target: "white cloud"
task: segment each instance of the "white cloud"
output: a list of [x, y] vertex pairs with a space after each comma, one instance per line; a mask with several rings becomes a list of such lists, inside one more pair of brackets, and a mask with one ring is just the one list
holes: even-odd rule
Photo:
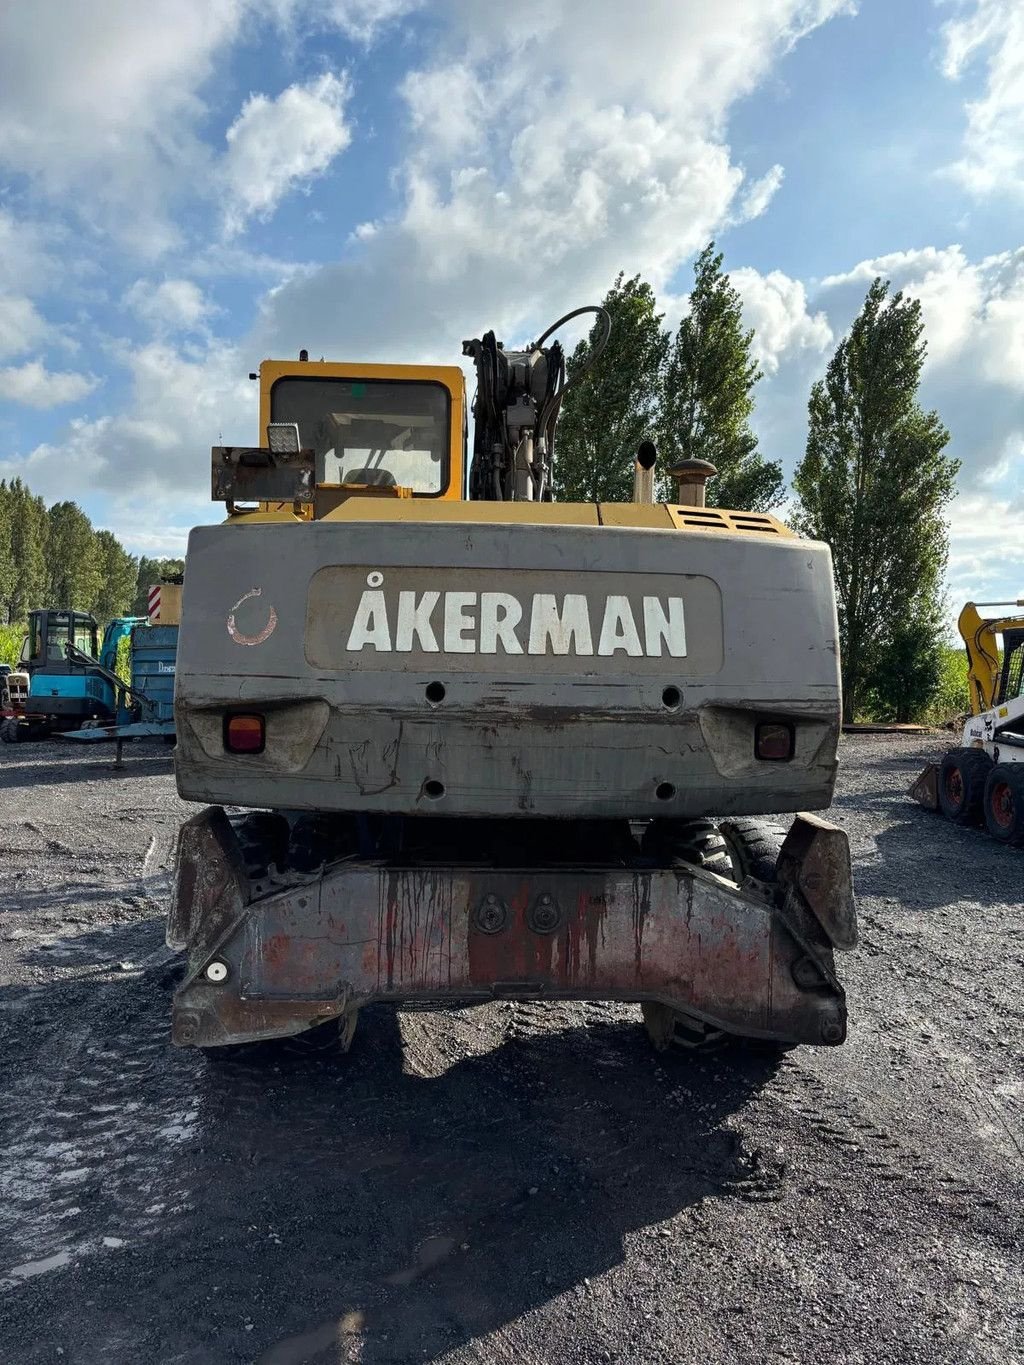
[[229, 236], [239, 231], [251, 215], [267, 218], [290, 190], [323, 173], [352, 139], [344, 116], [351, 89], [347, 76], [326, 73], [305, 85], [291, 85], [272, 100], [262, 94], [250, 96], [226, 134], [228, 146], [224, 166], [226, 204], [225, 223]]
[[1020, 528], [1024, 512], [1024, 501], [1018, 496], [993, 496], [991, 492], [966, 489], [954, 500], [949, 509], [951, 545], [947, 571], [950, 599], [955, 606], [969, 600], [999, 600], [1024, 598], [1024, 548], [1020, 541]]
[[60, 273], [58, 265], [46, 243], [54, 235], [52, 225], [17, 218], [12, 213], [0, 207], [0, 292], [22, 293], [32, 288], [44, 286]]
[[123, 301], [134, 313], [160, 332], [193, 331], [200, 330], [214, 310], [199, 287], [192, 281], [185, 279], [166, 279], [157, 284], [140, 278], [126, 292]]
[[24, 353], [48, 338], [52, 329], [29, 298], [15, 294], [0, 294], [0, 358], [6, 358]]
[[301, 30], [312, 31], [327, 29], [338, 29], [347, 37], [366, 46], [400, 20], [425, 6], [426, 0], [264, 0], [265, 7], [288, 37]]
[[1024, 393], [1024, 247], [986, 257], [977, 262], [969, 261], [960, 245], [892, 253], [861, 262], [850, 271], [824, 279], [822, 289], [843, 298], [848, 308], [859, 301], [874, 276], [890, 278], [894, 287], [920, 300], [928, 352], [925, 369], [926, 378], [975, 385], [980, 381], [1015, 394]]
[[400, 87], [414, 134], [427, 137], [433, 157], [445, 158], [483, 147], [487, 118], [486, 91], [476, 71], [466, 62], [453, 62], [443, 66], [409, 72]]
[[214, 70], [216, 56], [236, 36], [245, 10], [243, 0], [153, 0], [141, 6], [133, 0], [94, 0], [88, 5], [65, 4], [60, 0], [38, 0], [36, 4], [0, 6], [0, 163], [23, 175], [44, 195], [73, 205], [87, 219], [129, 241], [141, 254], [156, 255], [177, 240], [177, 231], [165, 215], [168, 199], [202, 182], [207, 155], [194, 130], [205, 110], [198, 93]]
[[943, 71], [951, 80], [958, 80], [984, 56], [986, 81], [983, 97], [965, 104], [966, 121], [962, 157], [949, 168], [969, 191], [980, 196], [995, 192], [1024, 193], [1024, 7], [1019, 0], [961, 0], [961, 16], [951, 20], [943, 28], [944, 47]]
[[40, 360], [35, 359], [16, 367], [0, 368], [0, 391], [6, 400], [38, 409], [45, 409], [76, 401], [90, 393], [97, 387], [98, 381], [95, 377], [72, 372], [49, 372]]
[[420, 8], [425, 0], [327, 0], [326, 17], [348, 34], [364, 42], [369, 42], [382, 29]]
[[650, 0], [625, 40], [619, 0], [552, 0], [527, 12], [454, 0], [438, 13], [449, 20], [431, 60], [407, 75], [400, 88], [410, 116], [404, 159], [393, 172], [403, 203], [391, 220], [376, 223], [373, 237], [352, 243], [349, 258], [285, 285], [268, 300], [254, 346], [288, 352], [303, 343], [324, 354], [352, 353], [410, 359], [451, 356], [462, 337], [493, 325], [515, 339], [573, 305], [601, 297], [620, 269], [641, 273], [662, 290], [682, 263], [724, 224], [763, 210], [782, 173], [774, 167], [739, 201], [745, 172], [733, 163], [723, 136], [729, 110], [807, 30], [850, 7], [842, 0], [722, 0], [714, 6], [683, 5], [674, 0]]
[[803, 352], [816, 359], [822, 356], [833, 341], [832, 329], [823, 311], [809, 312], [804, 285], [779, 271], [773, 271], [764, 276], [752, 268], [740, 268], [730, 272], [730, 278], [742, 297], [744, 320], [755, 332], [753, 347], [755, 357], [766, 375], [775, 374], [783, 361]]
[[0, 460], [0, 478], [19, 473], [35, 491], [49, 498], [67, 496], [68, 469], [74, 469], [81, 484], [112, 497], [124, 520], [146, 526], [154, 517], [153, 505], [173, 489], [177, 499], [204, 509], [198, 520], [209, 520], [209, 446], [220, 443], [245, 443], [254, 438], [257, 422], [256, 391], [235, 348], [215, 341], [186, 351], [159, 340], [123, 354], [131, 376], [131, 397], [121, 412], [92, 420], [78, 419], [71, 422], [60, 440], [43, 443], [23, 457]]
[[765, 212], [782, 184], [784, 177], [784, 168], [776, 163], [758, 180], [753, 182], [743, 197], [740, 218], [744, 221], [759, 217]]

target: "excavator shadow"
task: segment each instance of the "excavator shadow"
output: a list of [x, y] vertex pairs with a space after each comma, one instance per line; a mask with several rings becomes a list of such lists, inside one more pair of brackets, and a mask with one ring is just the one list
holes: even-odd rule
[[[166, 1010], [176, 971], [156, 963], [138, 974], [52, 984], [26, 999], [23, 986], [0, 994], [0, 1028], [11, 1041], [12, 1073], [0, 1107], [0, 1126], [7, 1125], [12, 1195], [0, 1215], [18, 1286], [9, 1339], [29, 1342], [39, 1323], [85, 1365], [120, 1358], [129, 1339], [132, 1359], [310, 1365], [359, 1359], [367, 1365], [437, 1358], [508, 1328], [525, 1314], [569, 1293], [584, 1296], [593, 1277], [618, 1273], [637, 1237], [650, 1241], [644, 1257], [674, 1275], [684, 1272], [694, 1226], [687, 1212], [708, 1198], [779, 1199], [786, 1187], [778, 1156], [751, 1148], [740, 1133], [757, 1129], [757, 1096], [776, 1074], [777, 1060], [739, 1055], [683, 1056], [665, 1063], [652, 1052], [633, 1007], [493, 1004], [469, 1010], [399, 1015], [386, 1005], [366, 1009], [348, 1057], [302, 1059], [275, 1048], [225, 1066], [168, 1043]], [[55, 1252], [67, 1268], [34, 1274]]]
[[[666, 1222], [710, 1196], [750, 1190], [773, 1178], [727, 1124], [776, 1073], [778, 1059], [732, 1054], [654, 1058], [638, 1022], [624, 1017], [580, 1027], [545, 1027], [542, 1012], [533, 1007], [538, 1030], [444, 1066], [444, 1052], [432, 1052], [428, 1077], [409, 1070], [422, 1063], [402, 1041], [410, 1033], [446, 1047], [445, 1016], [403, 1016], [382, 1006], [365, 1012], [351, 1056], [326, 1063], [263, 1057], [240, 1065], [228, 1087], [218, 1083], [218, 1067], [206, 1069], [201, 1089], [202, 1160], [231, 1175], [216, 1193], [215, 1223], [255, 1207], [277, 1233], [289, 1270], [287, 1285], [266, 1286], [271, 1299], [262, 1327], [262, 1365], [356, 1359], [366, 1363], [433, 1358], [502, 1326], [620, 1264], [627, 1236]], [[462, 1039], [475, 1028], [472, 1010], [459, 1020]], [[679, 1225], [667, 1237], [685, 1237]]]

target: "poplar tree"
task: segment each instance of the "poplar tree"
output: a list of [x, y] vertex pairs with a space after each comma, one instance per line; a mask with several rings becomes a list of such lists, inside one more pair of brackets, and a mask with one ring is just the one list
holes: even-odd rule
[[793, 480], [799, 503], [795, 522], [800, 530], [831, 545], [835, 571], [843, 681], [843, 719], [852, 722], [901, 628], [921, 615], [921, 604], [936, 600], [948, 552], [948, 530], [943, 511], [954, 492], [959, 462], [943, 454], [950, 437], [935, 411], [924, 412], [917, 400], [926, 347], [919, 303], [898, 292], [889, 298], [889, 282], [876, 278], [854, 323], [811, 393], [806, 451]]
[[20, 479], [14, 478], [7, 484], [0, 485], [0, 500], [4, 508], [3, 517], [5, 529], [0, 540], [0, 610], [8, 622], [18, 623], [24, 620], [28, 611], [41, 605], [45, 593], [48, 522], [45, 505], [41, 498], [34, 497]]
[[135, 596], [138, 567], [135, 558], [127, 553], [113, 534], [105, 529], [95, 532], [94, 547], [99, 566], [100, 580], [99, 590], [89, 608], [101, 623], [127, 614]]
[[14, 497], [5, 480], [0, 480], [0, 617], [5, 623], [8, 619], [8, 605], [15, 586], [16, 574], [12, 551], [12, 541]]
[[652, 288], [637, 275], [627, 280], [621, 272], [603, 302], [613, 325], [607, 345], [592, 368], [580, 377], [599, 335], [599, 324], [576, 347], [567, 364], [568, 389], [562, 408], [555, 441], [553, 484], [556, 497], [562, 501], [628, 501], [632, 499], [634, 462], [638, 444], [658, 435], [660, 379], [669, 344]]
[[91, 521], [74, 502], [66, 501], [52, 505], [48, 515], [49, 530], [46, 557], [46, 605], [52, 608], [89, 611], [99, 596], [102, 583], [102, 566]]
[[688, 313], [683, 317], [673, 342], [663, 378], [662, 443], [666, 465], [682, 459], [702, 459], [714, 464], [719, 474], [706, 486], [709, 505], [746, 510], [765, 511], [781, 502], [783, 483], [782, 466], [759, 455], [757, 437], [750, 428], [754, 387], [762, 373], [752, 354], [753, 331], [743, 328], [741, 298], [722, 269], [723, 257], [710, 242], [697, 259]]

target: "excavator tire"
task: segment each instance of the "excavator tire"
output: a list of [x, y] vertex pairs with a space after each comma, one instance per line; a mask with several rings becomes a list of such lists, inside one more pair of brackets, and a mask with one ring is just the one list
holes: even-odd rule
[[642, 846], [645, 854], [671, 861], [697, 866], [731, 879], [733, 875], [729, 846], [715, 822], [710, 819], [695, 819], [686, 821], [654, 820], [645, 833]]
[[984, 784], [983, 809], [985, 822], [989, 835], [1007, 845], [1017, 847], [1024, 845], [1024, 764], [1006, 764], [1000, 763], [991, 765]]
[[787, 832], [780, 827], [762, 819], [738, 818], [721, 822], [718, 828], [730, 855], [733, 879], [740, 885], [748, 876], [765, 883], [774, 884], [778, 857]]
[[[668, 853], [679, 861], [699, 866], [741, 884], [748, 876], [770, 885], [775, 881], [777, 858], [785, 837], [785, 830], [762, 819], [738, 818], [717, 823], [709, 819], [680, 822], [652, 822], [643, 843], [644, 852]], [[709, 1052], [728, 1046], [763, 1055], [780, 1055], [790, 1050], [793, 1045], [771, 1040], [741, 1038], [728, 1034], [697, 1018], [655, 1002], [642, 1002], [641, 1009], [644, 1025], [652, 1044], [659, 1051]]]
[[21, 728], [17, 719], [13, 718], [5, 718], [0, 726], [0, 739], [7, 743], [16, 743], [20, 742], [21, 736]]
[[977, 824], [982, 814], [986, 782], [993, 764], [991, 757], [982, 749], [958, 748], [950, 751], [945, 755], [940, 766], [938, 785], [938, 796], [940, 808], [945, 816], [954, 823], [962, 825]]

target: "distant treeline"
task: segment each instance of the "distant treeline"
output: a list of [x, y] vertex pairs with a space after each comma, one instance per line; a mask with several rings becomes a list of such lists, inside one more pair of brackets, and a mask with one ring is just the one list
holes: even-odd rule
[[90, 612], [102, 623], [116, 616], [146, 615], [148, 587], [166, 575], [182, 573], [183, 561], [131, 556], [110, 531], [94, 529], [88, 517], [74, 502], [64, 501], [49, 506], [18, 479], [0, 481], [0, 623], [15, 624], [24, 621], [29, 611], [39, 607], [66, 608]]

